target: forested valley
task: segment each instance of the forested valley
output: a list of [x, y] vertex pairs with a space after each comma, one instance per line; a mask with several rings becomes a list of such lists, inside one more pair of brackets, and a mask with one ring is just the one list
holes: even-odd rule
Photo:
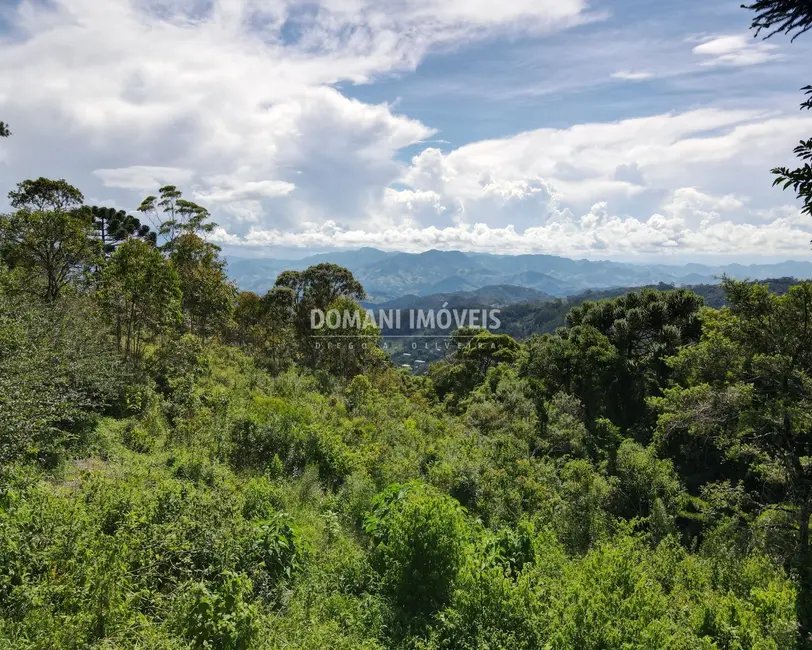
[[24, 180], [8, 197], [14, 210], [0, 219], [0, 645], [15, 649], [347, 648], [617, 650], [633, 648], [756, 650], [809, 647], [812, 607], [809, 519], [812, 502], [812, 282], [799, 282], [780, 296], [762, 285], [725, 280], [726, 307], [711, 309], [691, 291], [646, 289], [573, 307], [560, 329], [519, 342], [505, 334], [469, 328], [454, 332], [455, 350], [419, 378], [394, 365], [380, 347], [377, 327], [347, 329], [343, 347], [323, 345], [308, 318], [312, 309], [358, 309], [365, 290], [346, 269], [327, 264], [281, 275], [266, 296], [239, 291], [229, 282], [220, 249], [206, 239], [213, 226], [207, 210], [168, 185], [142, 203], [139, 219], [115, 209], [86, 206], [81, 192], [63, 180]]

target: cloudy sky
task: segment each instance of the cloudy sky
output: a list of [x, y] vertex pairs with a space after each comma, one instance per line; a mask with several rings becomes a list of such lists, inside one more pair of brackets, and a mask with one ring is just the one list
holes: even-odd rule
[[88, 202], [132, 209], [167, 182], [210, 209], [220, 227], [215, 237], [230, 254], [271, 256], [365, 246], [414, 252], [434, 248], [513, 253], [540, 252], [580, 257], [635, 260], [748, 259], [759, 257], [811, 259], [812, 218], [801, 215], [793, 195], [773, 188], [769, 168], [793, 163], [792, 149], [799, 139], [812, 136], [812, 113], [798, 111], [812, 47], [812, 36], [758, 40], [747, 30], [752, 16], [735, 0], [663, 2], [648, 0], [25, 0], [0, 0], [0, 118], [10, 124], [13, 136], [0, 142], [0, 189], [3, 195], [24, 177], [62, 177], [82, 189]]

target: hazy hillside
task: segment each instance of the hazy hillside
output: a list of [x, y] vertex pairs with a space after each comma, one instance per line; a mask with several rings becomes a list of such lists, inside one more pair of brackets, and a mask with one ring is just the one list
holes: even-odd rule
[[790, 261], [776, 264], [730, 265], [709, 266], [698, 264], [688, 264], [680, 266], [658, 265], [642, 265], [604, 261], [577, 260], [547, 255], [497, 255], [433, 250], [417, 254], [384, 252], [370, 247], [359, 250], [319, 254], [298, 260], [248, 259], [230, 258], [229, 273], [241, 289], [264, 293], [272, 286], [278, 274], [286, 269], [301, 270], [320, 262], [331, 262], [349, 269], [364, 286], [372, 303], [384, 303], [406, 295], [428, 296], [434, 294], [464, 292], [490, 286], [509, 285], [534, 289], [554, 297], [573, 296], [586, 290], [653, 285], [665, 283], [677, 286], [716, 284], [723, 274], [736, 279], [760, 280], [778, 277], [812, 278], [812, 263]]
[[368, 306], [373, 306], [377, 309], [440, 309], [445, 303], [450, 310], [459, 306], [475, 307], [500, 307], [520, 303], [538, 303], [553, 300], [554, 296], [527, 287], [507, 285], [497, 285], [484, 287], [471, 291], [463, 291], [433, 294], [426, 296], [420, 296], [411, 294], [383, 303], [364, 303]]

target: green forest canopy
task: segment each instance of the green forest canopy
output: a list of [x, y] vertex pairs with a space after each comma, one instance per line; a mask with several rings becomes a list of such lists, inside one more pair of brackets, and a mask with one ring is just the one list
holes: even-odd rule
[[352, 347], [328, 347], [306, 323], [310, 309], [357, 309], [365, 291], [348, 270], [327, 263], [283, 275], [265, 296], [236, 291], [217, 246], [207, 241], [208, 213], [168, 186], [144, 203], [157, 231], [126, 214], [86, 205], [79, 190], [58, 179], [22, 182], [11, 195], [13, 210], [0, 223], [0, 648], [345, 648], [756, 649], [809, 648], [812, 595], [809, 520], [812, 503], [812, 283], [803, 281], [774, 294], [764, 285], [724, 281], [726, 307], [710, 308], [689, 289], [646, 289], [573, 307], [559, 329], [518, 341], [507, 335], [468, 328], [453, 334], [460, 346], [420, 378], [396, 367], [377, 345], [381, 333], [373, 326], [341, 332]]

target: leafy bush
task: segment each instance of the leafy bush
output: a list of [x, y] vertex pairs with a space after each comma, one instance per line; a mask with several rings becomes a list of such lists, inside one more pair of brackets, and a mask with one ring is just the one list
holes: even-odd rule
[[421, 483], [411, 483], [404, 485], [393, 485], [375, 499], [373, 512], [365, 522], [364, 529], [375, 545], [375, 562], [383, 578], [384, 587], [405, 619], [424, 623], [449, 602], [460, 566], [464, 559], [468, 533], [463, 508], [454, 500]]
[[179, 598], [175, 621], [175, 625], [186, 639], [196, 648], [216, 648], [224, 650], [247, 650], [257, 632], [258, 607], [250, 602], [252, 588], [251, 581], [245, 576], [228, 572], [223, 575], [220, 583], [215, 586], [200, 582], [190, 584], [184, 594]]
[[18, 296], [7, 295], [0, 287], [0, 464], [23, 458], [36, 460], [47, 466], [54, 466], [68, 449], [77, 449], [87, 442], [99, 414], [120, 397], [126, 377], [113, 348], [105, 337], [103, 324], [91, 302], [79, 296], [64, 297], [53, 304], [37, 304]]

